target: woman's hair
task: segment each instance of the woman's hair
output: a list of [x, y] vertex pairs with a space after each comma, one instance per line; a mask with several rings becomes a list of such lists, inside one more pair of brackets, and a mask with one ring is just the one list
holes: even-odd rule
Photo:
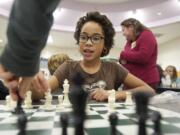
[[167, 66], [165, 70], [169, 69], [167, 68], [172, 68], [173, 72], [173, 74], [171, 78], [171, 80], [175, 81], [177, 78], [177, 71], [175, 66], [170, 65], [168, 66]]
[[104, 45], [105, 47], [102, 52], [101, 57], [106, 56], [108, 54], [109, 54], [110, 49], [113, 47], [114, 43], [114, 38], [113, 40], [115, 33], [115, 31], [111, 22], [107, 17], [106, 15], [103, 15], [98, 12], [88, 12], [85, 16], [81, 17], [77, 23], [76, 28], [74, 35], [75, 40], [76, 39], [78, 45], [79, 43], [79, 39], [82, 27], [83, 27], [85, 23], [92, 21], [98, 23], [102, 28], [104, 36], [104, 41], [105, 41]]
[[139, 21], [133, 18], [128, 18], [130, 19], [127, 19], [122, 22], [121, 21], [121, 26], [128, 27], [132, 26], [134, 29], [134, 34], [133, 32], [134, 35], [135, 40], [139, 35], [140, 33], [146, 29], [149, 29], [145, 26]]
[[157, 65], [156, 65], [158, 70], [160, 81], [159, 82], [159, 86], [161, 83], [161, 78], [164, 78], [165, 77], [164, 72], [162, 68], [158, 63]]
[[54, 54], [56, 55], [52, 55], [48, 60], [48, 68], [51, 75], [53, 75], [53, 74], [59, 66], [65, 62], [65, 61], [70, 60], [71, 60], [67, 54]]

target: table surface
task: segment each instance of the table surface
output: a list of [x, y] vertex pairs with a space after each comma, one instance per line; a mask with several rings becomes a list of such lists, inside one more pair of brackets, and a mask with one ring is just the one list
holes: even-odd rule
[[169, 90], [177, 92], [180, 92], [180, 88], [176, 88], [168, 87], [157, 87], [156, 90], [157, 93], [161, 93], [165, 91]]
[[[62, 112], [65, 112], [69, 114], [70, 118], [69, 120], [68, 135], [74, 135], [73, 120], [71, 114], [71, 108], [65, 108], [61, 110], [54, 109], [53, 111], [45, 111], [39, 108], [39, 105], [33, 105], [33, 109], [29, 109], [25, 110], [28, 118], [27, 129], [27, 135], [57, 135], [61, 134], [61, 126], [59, 123], [59, 117]], [[87, 113], [87, 119], [85, 122], [85, 135], [110, 135], [110, 128], [108, 118], [108, 103], [91, 103], [87, 105], [91, 108]], [[118, 135], [136, 135], [138, 126], [137, 123], [138, 122], [137, 117], [135, 114], [135, 105], [129, 105], [122, 103], [116, 103], [116, 112], [118, 116], [118, 123], [117, 127]], [[174, 112], [170, 110], [163, 109], [151, 106], [149, 106], [149, 113], [153, 112], [154, 110], [158, 111], [162, 114], [163, 118], [161, 122], [163, 134], [166, 135], [180, 135], [180, 113]], [[18, 133], [17, 124], [17, 116], [9, 112], [3, 110], [4, 105], [0, 104], [0, 134], [5, 135], [15, 135]], [[153, 124], [151, 120], [147, 120], [147, 131], [149, 135], [153, 133]]]

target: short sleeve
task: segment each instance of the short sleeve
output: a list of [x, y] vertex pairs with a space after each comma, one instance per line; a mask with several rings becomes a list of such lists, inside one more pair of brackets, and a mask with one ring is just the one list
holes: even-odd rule
[[57, 68], [53, 75], [57, 78], [60, 85], [62, 85], [64, 80], [67, 79], [69, 72], [68, 68], [69, 70], [69, 66], [68, 62], [65, 62]]
[[115, 73], [117, 76], [116, 77], [116, 81], [119, 83], [123, 83], [128, 74], [129, 71], [124, 67], [120, 64], [115, 64]]

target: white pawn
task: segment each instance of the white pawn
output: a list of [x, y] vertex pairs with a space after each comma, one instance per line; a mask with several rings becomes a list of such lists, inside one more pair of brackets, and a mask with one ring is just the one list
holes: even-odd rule
[[52, 104], [52, 97], [51, 92], [49, 89], [45, 94], [45, 104], [40, 108], [44, 110], [49, 110], [47, 111], [55, 109], [53, 105]]
[[6, 104], [5, 109], [7, 110], [11, 110], [12, 109], [11, 104], [11, 99], [9, 95], [7, 96], [6, 97]]
[[64, 95], [63, 106], [67, 107], [71, 107], [71, 102], [70, 104], [68, 93], [69, 95], [69, 83], [67, 79], [64, 80], [63, 88], [64, 90], [63, 91]]
[[48, 91], [45, 96], [45, 100], [46, 98], [45, 103], [45, 105], [48, 109], [52, 104], [52, 96], [50, 92], [51, 91]]
[[126, 99], [125, 104], [132, 105], [134, 103], [132, 99], [132, 93], [130, 92], [126, 92]]
[[63, 100], [63, 95], [58, 95], [58, 102], [57, 109], [61, 110], [65, 107], [62, 106]]
[[6, 101], [5, 110], [8, 111], [12, 111], [16, 106], [16, 102], [12, 100], [10, 95], [6, 96]]
[[32, 101], [31, 96], [32, 98], [32, 92], [31, 91], [27, 91], [25, 100], [24, 101], [24, 107], [25, 109], [29, 109], [32, 108]]
[[109, 93], [108, 100], [108, 113], [111, 113], [115, 111], [115, 105], [116, 99], [115, 94], [115, 90], [114, 89], [108, 92]]

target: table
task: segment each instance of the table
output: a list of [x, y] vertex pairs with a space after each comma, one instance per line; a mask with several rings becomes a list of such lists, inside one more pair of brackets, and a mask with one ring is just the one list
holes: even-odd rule
[[[26, 110], [26, 113], [28, 117], [27, 132], [28, 135], [60, 135], [61, 133], [61, 126], [59, 123], [59, 117], [61, 113], [65, 111], [66, 112], [71, 116], [71, 112], [65, 109], [61, 110], [45, 111], [39, 109], [39, 105], [34, 105], [33, 109]], [[106, 103], [91, 103], [87, 105], [91, 108], [87, 113], [87, 119], [85, 123], [85, 131], [86, 135], [109, 135], [110, 133], [109, 123], [108, 118], [108, 104]], [[116, 106], [116, 111], [119, 119], [118, 122], [117, 129], [118, 131], [118, 135], [136, 135], [137, 133], [137, 121], [135, 113], [135, 106], [133, 105], [127, 105], [123, 103], [117, 103]], [[156, 110], [160, 111], [163, 116], [162, 124], [162, 128], [164, 135], [179, 135], [180, 133], [180, 113], [175, 112], [151, 106], [149, 106], [149, 110], [151, 111]], [[19, 132], [18, 131], [16, 123], [17, 117], [10, 112], [7, 112], [2, 109], [4, 105], [0, 105], [0, 134], [3, 135], [15, 135]], [[70, 117], [70, 121], [68, 131], [68, 135], [72, 135], [74, 134], [74, 130], [73, 126], [72, 117]], [[148, 134], [152, 134], [153, 130], [153, 124], [149, 119], [147, 122], [147, 128]]]
[[165, 91], [172, 90], [170, 91], [180, 92], [180, 88], [176, 88], [166, 87], [158, 87], [157, 86], [156, 91], [158, 94], [163, 92]]

